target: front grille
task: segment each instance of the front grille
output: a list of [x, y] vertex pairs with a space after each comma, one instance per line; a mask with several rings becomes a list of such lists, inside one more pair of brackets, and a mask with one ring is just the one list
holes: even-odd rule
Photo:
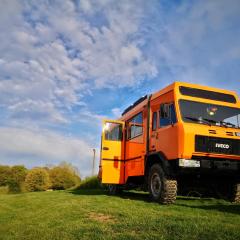
[[214, 137], [210, 137], [206, 136], [196, 135], [195, 138], [195, 151], [199, 152], [214, 153], [224, 154], [233, 155], [240, 155], [240, 140], [236, 139], [222, 138]]

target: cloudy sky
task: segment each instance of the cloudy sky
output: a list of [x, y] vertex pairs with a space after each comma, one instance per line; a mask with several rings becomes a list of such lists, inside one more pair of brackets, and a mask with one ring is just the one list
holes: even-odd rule
[[116, 118], [124, 108], [143, 95], [155, 91], [175, 80], [210, 85], [240, 92], [240, 0], [181, 1], [177, 0], [120, 0], [81, 0], [77, 1], [59, 0], [34, 1], [14, 0], [0, 0], [0, 164], [24, 164], [28, 167], [49, 164], [56, 164], [61, 161], [69, 161], [78, 167], [83, 176], [90, 175], [91, 169], [92, 148], [99, 148], [102, 118]]

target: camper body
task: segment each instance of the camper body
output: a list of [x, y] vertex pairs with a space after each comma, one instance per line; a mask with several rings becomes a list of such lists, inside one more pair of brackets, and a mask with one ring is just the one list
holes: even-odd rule
[[107, 184], [112, 193], [122, 188], [141, 187], [145, 190], [150, 192], [152, 199], [164, 203], [170, 203], [175, 202], [177, 191], [181, 194], [199, 191], [199, 187], [207, 191], [213, 188], [219, 193], [229, 197], [234, 201], [240, 201], [240, 114], [240, 102], [235, 92], [186, 83], [176, 82], [151, 95], [143, 97], [126, 109], [119, 120], [104, 120], [103, 125], [101, 147], [101, 157], [99, 169], [99, 178], [103, 184]]

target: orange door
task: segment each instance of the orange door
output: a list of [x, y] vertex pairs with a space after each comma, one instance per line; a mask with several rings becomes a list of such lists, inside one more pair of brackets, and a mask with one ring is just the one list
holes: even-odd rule
[[124, 127], [124, 122], [120, 121], [110, 120], [105, 120], [103, 123], [102, 139], [101, 154], [101, 159], [102, 183], [109, 184], [123, 184], [124, 182], [124, 143], [123, 139]]

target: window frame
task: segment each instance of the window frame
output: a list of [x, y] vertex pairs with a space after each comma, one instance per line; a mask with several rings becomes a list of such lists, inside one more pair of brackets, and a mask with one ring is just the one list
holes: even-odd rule
[[[127, 140], [130, 140], [138, 137], [142, 135], [143, 135], [143, 111], [139, 112], [132, 117], [127, 121]], [[132, 126], [141, 126], [142, 128], [142, 129], [141, 133], [132, 137], [130, 133], [131, 133], [131, 130]], [[135, 123], [131, 124], [131, 121], [139, 115], [141, 114], [142, 116], [142, 121], [141, 125], [140, 123]]]

